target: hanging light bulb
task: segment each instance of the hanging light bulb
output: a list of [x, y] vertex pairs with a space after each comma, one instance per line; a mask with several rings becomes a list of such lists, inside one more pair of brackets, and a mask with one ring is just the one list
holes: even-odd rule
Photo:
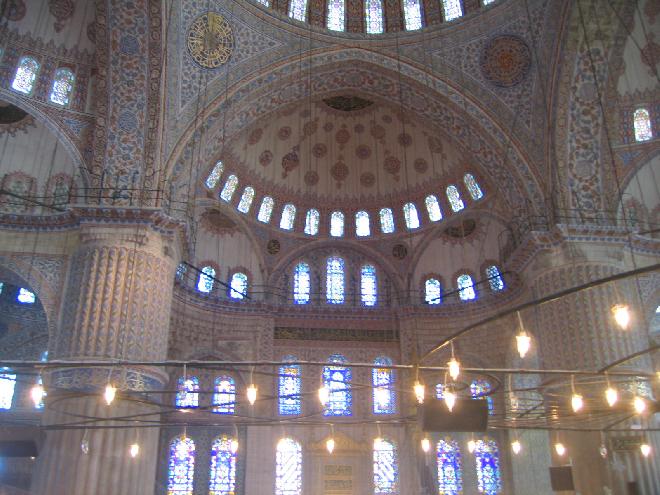
[[426, 437], [424, 437], [421, 441], [421, 446], [422, 450], [426, 453], [428, 453], [430, 449], [430, 440]]
[[557, 442], [554, 447], [555, 447], [555, 450], [558, 456], [562, 456], [565, 454], [566, 450], [565, 446], [560, 442]]
[[514, 454], [519, 454], [521, 450], [521, 443], [517, 440], [516, 440], [511, 443], [511, 447]]
[[40, 384], [35, 384], [31, 389], [30, 393], [32, 400], [34, 403], [35, 407], [39, 407], [42, 401], [45, 394], [43, 386]]
[[248, 401], [252, 406], [256, 402], [257, 396], [257, 392], [258, 390], [255, 384], [252, 383], [248, 386], [247, 391], [247, 397]]
[[651, 446], [648, 444], [644, 443], [640, 445], [640, 450], [641, 452], [644, 457], [648, 457], [651, 452]]
[[114, 400], [116, 396], [116, 392], [117, 390], [112, 384], [108, 383], [105, 389], [104, 394], [104, 398], [107, 405], [111, 405], [111, 404]]
[[618, 400], [618, 393], [616, 389], [610, 386], [606, 389], [605, 393], [607, 402], [610, 407], [614, 406]]
[[629, 324], [630, 320], [630, 313], [628, 305], [620, 304], [616, 304], [611, 307], [611, 311], [616, 322], [622, 330], [626, 330]]
[[86, 455], [89, 453], [89, 441], [86, 436], [82, 439], [81, 444], [81, 452]]
[[451, 391], [447, 390], [444, 394], [444, 399], [447, 407], [450, 412], [452, 412], [456, 402], [456, 395]]
[[321, 403], [324, 407], [328, 404], [329, 400], [330, 393], [329, 388], [324, 385], [323, 385], [319, 388], [318, 392], [318, 396]]
[[469, 440], [467, 444], [468, 450], [471, 454], [472, 453], [475, 451], [476, 446], [476, 442], [472, 439], [470, 440]]
[[460, 364], [453, 356], [450, 361], [447, 363], [448, 365], [449, 374], [454, 381], [457, 379], [460, 373]]
[[602, 458], [605, 459], [606, 459], [608, 455], [608, 451], [606, 446], [603, 444], [602, 444], [599, 449], [599, 453]]
[[517, 350], [519, 354], [521, 359], [525, 357], [531, 346], [531, 337], [522, 329], [519, 334], [516, 336], [516, 340]]
[[328, 452], [328, 453], [332, 454], [334, 450], [335, 446], [335, 442], [334, 438], [330, 437], [326, 442], [326, 448]]
[[575, 413], [579, 412], [583, 407], [584, 404], [582, 395], [575, 393], [573, 393], [571, 400], [571, 402], [572, 408]]
[[645, 412], [647, 407], [646, 402], [642, 397], [636, 396], [634, 399], [633, 404], [635, 411], [639, 414], [641, 414]]
[[137, 457], [137, 456], [139, 453], [140, 448], [138, 443], [133, 443], [130, 447], [130, 456], [133, 458]]
[[425, 386], [417, 380], [416, 380], [414, 384], [414, 391], [417, 401], [420, 405], [424, 403], [425, 393]]

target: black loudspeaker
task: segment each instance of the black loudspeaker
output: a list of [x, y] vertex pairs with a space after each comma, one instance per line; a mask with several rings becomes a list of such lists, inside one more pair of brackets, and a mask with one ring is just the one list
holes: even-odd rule
[[635, 481], [631, 481], [627, 483], [627, 495], [640, 495], [640, 492], [638, 487], [638, 483]]
[[426, 432], [483, 432], [487, 430], [488, 422], [488, 404], [487, 400], [479, 399], [457, 399], [452, 412], [448, 410], [444, 400], [433, 399], [424, 403], [422, 409], [422, 430]]
[[550, 475], [551, 487], [553, 491], [574, 491], [574, 485], [572, 471], [572, 466], [560, 466], [558, 467], [549, 467]]
[[33, 441], [0, 441], [0, 457], [36, 457], [38, 454], [36, 443]]

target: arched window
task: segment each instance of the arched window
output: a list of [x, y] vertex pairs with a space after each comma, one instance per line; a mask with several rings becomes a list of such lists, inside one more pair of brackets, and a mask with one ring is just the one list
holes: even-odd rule
[[283, 438], [277, 443], [276, 460], [276, 495], [302, 495], [302, 451], [300, 443], [290, 438]]
[[428, 195], [425, 199], [425, 204], [428, 214], [430, 221], [434, 222], [438, 221], [442, 219], [442, 214], [439, 203], [435, 195]]
[[470, 386], [470, 390], [471, 396], [475, 399], [479, 399], [486, 398], [488, 405], [488, 411], [491, 416], [494, 412], [494, 407], [493, 400], [492, 396], [488, 395], [491, 391], [492, 388], [490, 383], [486, 380], [480, 379], [476, 379], [471, 382]]
[[352, 373], [350, 368], [340, 365], [346, 362], [345, 358], [338, 354], [334, 354], [329, 358], [329, 362], [334, 364], [323, 367], [323, 382], [325, 387], [329, 389], [329, 399], [324, 411], [324, 416], [352, 416], [352, 394], [351, 387]]
[[413, 30], [417, 30], [422, 28], [422, 19], [420, 1], [418, 0], [403, 0], [403, 5], [405, 25], [405, 30], [409, 31]]
[[476, 201], [483, 197], [483, 192], [473, 175], [469, 173], [464, 175], [464, 183], [472, 199]]
[[462, 471], [460, 449], [457, 441], [449, 439], [439, 441], [436, 446], [438, 478], [438, 493], [445, 495], [459, 495], [462, 491]]
[[383, 11], [382, 0], [365, 0], [365, 18], [366, 32], [369, 34], [378, 34], [383, 33]]
[[420, 226], [419, 218], [416, 206], [411, 202], [404, 204], [403, 209], [406, 226], [409, 230], [415, 229]]
[[330, 232], [331, 236], [336, 237], [342, 237], [344, 234], [344, 214], [339, 211], [335, 211], [331, 213], [330, 228]]
[[440, 400], [444, 399], [444, 392], [445, 386], [443, 383], [439, 383], [437, 384], [436, 385], [436, 397], [439, 401]]
[[289, 0], [289, 6], [288, 15], [292, 18], [303, 22], [306, 20], [307, 6], [307, 0]]
[[327, 15], [327, 28], [331, 30], [338, 31], [345, 31], [345, 5], [344, 0], [328, 0]]
[[235, 449], [231, 445], [238, 440], [222, 435], [213, 442], [211, 449], [209, 485], [209, 495], [233, 495], [235, 492], [236, 478], [236, 454]]
[[60, 68], [56, 70], [50, 95], [50, 101], [58, 105], [67, 106], [70, 101], [70, 97], [73, 91], [75, 79], [75, 76], [71, 70], [67, 68]]
[[497, 443], [492, 440], [478, 440], [474, 451], [476, 463], [477, 479], [479, 492], [488, 495], [497, 495], [501, 490], [501, 480], [499, 462], [499, 453]]
[[375, 306], [377, 302], [377, 283], [376, 270], [373, 265], [363, 265], [361, 269], [361, 303], [365, 306]]
[[193, 440], [184, 436], [174, 438], [170, 444], [170, 451], [168, 467], [168, 495], [192, 495], [194, 487], [195, 444]]
[[274, 201], [272, 197], [267, 196], [263, 198], [258, 214], [257, 218], [259, 222], [265, 223], [269, 223], [271, 218], [274, 206]]
[[461, 0], [442, 0], [444, 17], [445, 21], [448, 22], [463, 16], [463, 13], [461, 4]]
[[34, 84], [41, 65], [33, 57], [25, 56], [20, 59], [12, 84], [12, 89], [25, 94], [31, 94], [34, 88]]
[[190, 377], [179, 377], [177, 384], [177, 392], [175, 402], [175, 406], [178, 408], [195, 408], [199, 406], [199, 379], [194, 376]]
[[460, 194], [457, 187], [455, 185], [451, 185], [447, 187], [446, 192], [451, 207], [454, 212], [458, 212], [464, 209], [464, 204], [460, 197]]
[[220, 194], [220, 199], [221, 199], [227, 202], [230, 202], [236, 189], [238, 185], [238, 178], [232, 174], [227, 179]]
[[296, 207], [290, 203], [285, 205], [283, 209], [280, 222], [280, 228], [285, 230], [289, 230], [293, 229], [295, 219], [296, 211]]
[[302, 413], [301, 400], [301, 366], [294, 364], [288, 364], [288, 362], [296, 362], [296, 356], [287, 356], [282, 360], [287, 363], [279, 367], [278, 390], [278, 405], [280, 415], [298, 415]]
[[187, 271], [187, 265], [183, 263], [180, 263], [177, 267], [175, 275], [176, 280], [182, 282], [184, 278]]
[[373, 455], [374, 495], [389, 495], [398, 493], [398, 462], [396, 448], [394, 443], [380, 438], [378, 438], [374, 442]]
[[370, 222], [369, 215], [366, 211], [362, 210], [356, 213], [355, 215], [356, 235], [362, 237], [370, 235]]
[[649, 111], [645, 108], [639, 108], [634, 112], [633, 119], [635, 138], [637, 142], [649, 141], [653, 136], [651, 120]]
[[229, 376], [220, 376], [215, 379], [213, 399], [213, 407], [212, 412], [220, 414], [234, 414], [235, 410], [236, 394], [235, 383], [233, 378]]
[[34, 304], [36, 300], [36, 295], [32, 292], [24, 288], [20, 288], [17, 295], [17, 301], [23, 304]]
[[373, 404], [373, 414], [394, 414], [396, 411], [395, 392], [394, 385], [395, 381], [394, 370], [390, 368], [383, 368], [378, 366], [392, 366], [392, 360], [387, 357], [377, 357], [374, 362], [375, 366], [372, 370]]
[[216, 273], [214, 268], [210, 266], [206, 266], [202, 268], [202, 269], [198, 279], [197, 288], [200, 292], [206, 293], [210, 293], [213, 289]]
[[504, 281], [500, 271], [496, 265], [492, 265], [487, 267], [485, 273], [492, 291], [497, 292], [503, 290], [505, 287]]
[[16, 374], [7, 368], [0, 368], [0, 409], [11, 410], [16, 383]]
[[205, 184], [207, 188], [212, 189], [216, 186], [223, 172], [224, 168], [222, 161], [218, 161], [213, 168], [206, 179]]
[[391, 208], [381, 208], [379, 215], [380, 215], [381, 231], [384, 233], [393, 233], [395, 229], [394, 222], [393, 213]]
[[425, 299], [424, 299], [427, 304], [440, 304], [442, 301], [442, 295], [441, 284], [439, 280], [434, 278], [430, 278], [425, 281]]
[[293, 296], [295, 304], [306, 304], [310, 301], [311, 283], [311, 274], [309, 265], [304, 262], [299, 262], [294, 269], [294, 279]]
[[327, 259], [326, 276], [326, 299], [329, 304], [344, 304], [344, 259], [337, 257], [331, 257]]
[[241, 213], [247, 214], [249, 211], [254, 198], [255, 192], [251, 186], [247, 186], [244, 190], [237, 208]]
[[467, 301], [476, 299], [476, 293], [474, 285], [472, 279], [472, 277], [466, 274], [461, 274], [457, 279], [457, 283], [459, 291], [459, 296], [462, 301]]
[[231, 279], [229, 293], [230, 297], [234, 299], [244, 299], [247, 293], [248, 287], [248, 277], [244, 273], [238, 272], [233, 274]]
[[320, 215], [317, 209], [313, 209], [308, 210], [306, 215], [304, 233], [308, 235], [317, 235], [319, 228], [319, 223]]

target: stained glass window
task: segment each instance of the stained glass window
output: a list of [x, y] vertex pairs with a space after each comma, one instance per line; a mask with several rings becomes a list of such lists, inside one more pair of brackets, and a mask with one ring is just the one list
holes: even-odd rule
[[24, 288], [20, 288], [17, 297], [17, 301], [24, 304], [31, 304], [35, 303], [36, 299], [36, 297], [34, 293]]
[[71, 94], [73, 90], [75, 79], [73, 72], [67, 68], [59, 68], [55, 73], [54, 79], [50, 95], [50, 101], [57, 104], [64, 106], [69, 104]]
[[418, 213], [415, 205], [411, 202], [404, 204], [403, 209], [406, 226], [410, 230], [418, 228], [420, 226]]
[[383, 368], [378, 366], [388, 366], [392, 365], [392, 360], [387, 357], [377, 357], [374, 362], [375, 366], [372, 370], [373, 404], [373, 414], [394, 414], [396, 411], [395, 392], [394, 385], [395, 381], [394, 374], [394, 370], [390, 368]]
[[336, 237], [342, 237], [344, 234], [344, 214], [338, 211], [334, 211], [331, 215], [330, 226], [330, 232], [331, 236]]
[[366, 32], [369, 34], [378, 34], [383, 33], [383, 13], [382, 0], [365, 0], [365, 16]]
[[494, 413], [494, 407], [493, 400], [492, 396], [486, 394], [490, 393], [492, 388], [489, 382], [485, 380], [481, 379], [476, 379], [471, 382], [470, 387], [470, 393], [473, 398], [478, 399], [483, 397], [487, 400], [488, 406], [488, 410], [491, 415]]
[[433, 223], [442, 219], [442, 214], [439, 203], [435, 195], [428, 195], [425, 199], [425, 204], [428, 214], [429, 218]]
[[177, 384], [177, 392], [175, 402], [176, 408], [195, 408], [199, 406], [199, 379], [194, 376], [190, 377], [179, 377]]
[[370, 224], [369, 215], [366, 211], [360, 210], [355, 215], [356, 235], [362, 237], [370, 235]]
[[460, 17], [463, 15], [461, 0], [442, 0], [445, 21], [451, 21]]
[[294, 269], [294, 281], [293, 296], [295, 304], [306, 304], [310, 301], [311, 281], [311, 274], [309, 265], [304, 262], [299, 262]]
[[649, 141], [653, 136], [649, 110], [645, 108], [639, 108], [634, 112], [633, 119], [635, 138], [637, 142]]
[[212, 170], [209, 174], [205, 182], [206, 188], [212, 189], [216, 186], [223, 172], [224, 167], [222, 161], [218, 161]]
[[499, 462], [499, 452], [496, 442], [492, 440], [478, 440], [474, 451], [476, 463], [478, 490], [485, 495], [497, 495], [501, 490], [501, 480]]
[[276, 495], [302, 495], [302, 451], [300, 443], [290, 438], [283, 438], [278, 442], [276, 456]]
[[326, 276], [326, 298], [328, 303], [333, 304], [344, 304], [344, 259], [337, 257], [331, 257], [327, 259]]
[[500, 271], [497, 266], [493, 265], [486, 268], [486, 276], [488, 280], [491, 290], [496, 292], [504, 289], [505, 287], [504, 281]]
[[311, 209], [307, 211], [305, 222], [304, 233], [310, 235], [316, 235], [318, 232], [320, 215], [317, 209]]
[[234, 495], [236, 482], [236, 453], [232, 451], [232, 444], [237, 440], [224, 435], [215, 439], [212, 445], [211, 450], [209, 485], [209, 495]]
[[441, 285], [440, 281], [434, 278], [430, 278], [425, 281], [425, 299], [424, 299], [427, 304], [440, 304], [442, 301], [442, 294]]
[[195, 454], [195, 444], [193, 440], [184, 436], [173, 439], [170, 445], [170, 453], [168, 467], [168, 488], [167, 495], [192, 495], [193, 493]]
[[16, 374], [11, 372], [8, 368], [0, 368], [0, 409], [11, 410], [16, 383]]
[[361, 301], [364, 306], [375, 306], [377, 302], [377, 285], [376, 270], [373, 265], [364, 265], [361, 269]]
[[212, 412], [220, 414], [234, 414], [235, 410], [236, 394], [235, 383], [232, 377], [226, 376], [220, 376], [215, 379], [213, 399], [213, 407]]
[[269, 7], [270, 5], [270, 1], [268, 0], [255, 0], [259, 3], [265, 6], [265, 7]]
[[249, 211], [254, 198], [255, 193], [254, 189], [250, 186], [245, 188], [240, 200], [239, 204], [237, 208], [240, 212], [247, 214]]
[[274, 201], [272, 197], [267, 196], [263, 198], [258, 214], [257, 218], [260, 222], [265, 223], [269, 223], [271, 218], [274, 207]]
[[343, 356], [336, 354], [329, 357], [329, 362], [334, 364], [323, 367], [323, 385], [329, 389], [329, 399], [324, 411], [324, 416], [352, 416], [352, 393], [351, 388], [352, 372], [350, 367], [342, 366], [346, 361]]
[[212, 291], [214, 284], [214, 280], [216, 273], [214, 268], [210, 266], [207, 266], [202, 268], [201, 272], [198, 279], [197, 288], [200, 292], [206, 293], [210, 293]]
[[439, 401], [440, 400], [444, 399], [444, 391], [445, 387], [443, 383], [439, 383], [437, 384], [436, 385], [436, 397]]
[[284, 206], [281, 217], [280, 224], [280, 228], [287, 230], [291, 230], [294, 225], [296, 211], [296, 207], [292, 204], [289, 203]]
[[327, 24], [327, 28], [331, 30], [338, 31], [345, 31], [345, 7], [344, 0], [328, 0]]
[[236, 189], [238, 185], [238, 178], [232, 174], [227, 179], [220, 194], [220, 198], [226, 202], [230, 202]]
[[495, 2], [497, 0], [482, 0], [483, 5], [486, 6], [491, 4]]
[[12, 88], [17, 91], [26, 94], [31, 94], [32, 90], [33, 90], [37, 75], [41, 65], [32, 57], [25, 56], [20, 59], [12, 84]]
[[405, 29], [408, 31], [422, 29], [422, 19], [420, 1], [418, 0], [403, 0], [403, 5], [405, 25]]
[[391, 208], [382, 208], [379, 213], [380, 217], [381, 227], [381, 231], [384, 233], [393, 233], [395, 229], [394, 222], [393, 213]]
[[289, 0], [289, 8], [288, 15], [292, 18], [303, 22], [306, 20], [307, 4], [307, 0]]
[[1, 295], [3, 290], [4, 284], [3, 282], [2, 282], [0, 282], [0, 293]]
[[301, 366], [294, 364], [287, 364], [290, 362], [296, 362], [295, 356], [287, 356], [282, 360], [287, 363], [279, 367], [278, 390], [278, 403], [280, 415], [298, 415], [302, 413], [301, 400]]
[[473, 175], [469, 173], [464, 175], [464, 183], [470, 195], [473, 200], [480, 200], [483, 196], [483, 192]]
[[462, 274], [457, 278], [457, 282], [459, 291], [459, 295], [460, 299], [464, 301], [473, 300], [476, 298], [476, 293], [472, 279], [472, 277], [466, 274]]
[[176, 280], [180, 281], [184, 281], [183, 280], [187, 271], [187, 267], [184, 263], [180, 263], [177, 267], [175, 275]]
[[389, 495], [398, 493], [398, 464], [396, 448], [393, 442], [379, 438], [374, 441], [373, 460], [374, 490], [374, 495]]
[[462, 490], [462, 471], [460, 449], [457, 441], [447, 439], [445, 440], [440, 440], [437, 444], [436, 452], [437, 456], [438, 482], [438, 493], [441, 495], [459, 495]]
[[454, 185], [449, 185], [446, 190], [447, 197], [450, 203], [452, 210], [455, 212], [461, 211], [464, 207], [464, 204], [460, 197], [460, 194], [457, 187]]
[[243, 299], [247, 293], [248, 287], [248, 277], [244, 273], [238, 272], [233, 274], [231, 279], [229, 293], [230, 297], [236, 299]]

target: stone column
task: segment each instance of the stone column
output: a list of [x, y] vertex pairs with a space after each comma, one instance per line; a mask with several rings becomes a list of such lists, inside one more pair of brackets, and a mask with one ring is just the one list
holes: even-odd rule
[[[147, 421], [159, 419], [158, 394], [148, 395], [148, 391], [158, 391], [168, 380], [163, 368], [144, 366], [118, 367], [79, 367], [53, 369], [45, 380], [48, 393], [43, 420], [47, 439], [38, 459], [32, 490], [35, 495], [113, 495], [119, 493], [124, 495], [152, 493], [154, 489], [159, 428], [133, 428], [134, 420], [118, 419], [129, 417]], [[176, 262], [175, 236], [156, 229], [152, 222], [139, 221], [114, 224], [84, 224], [80, 231], [80, 243], [71, 258], [58, 332], [50, 347], [51, 360], [129, 360], [158, 361], [166, 358], [173, 279]], [[109, 379], [118, 389], [118, 396], [110, 407], [105, 404], [101, 395]], [[80, 448], [86, 431], [79, 429], [62, 429], [61, 425], [83, 423], [93, 417], [86, 434], [89, 446], [87, 454]], [[134, 459], [129, 454], [129, 447], [137, 438], [140, 445], [140, 454]]]

